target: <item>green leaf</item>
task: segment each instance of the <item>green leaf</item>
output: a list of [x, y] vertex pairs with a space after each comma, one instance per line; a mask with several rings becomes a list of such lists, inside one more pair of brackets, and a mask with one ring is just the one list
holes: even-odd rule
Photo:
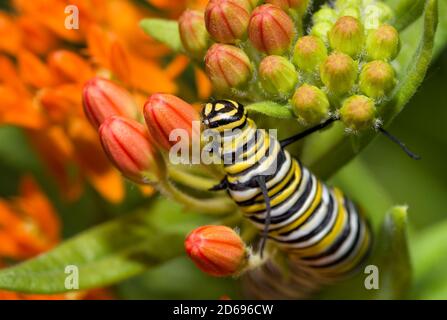
[[[379, 108], [381, 112], [381, 118], [386, 126], [401, 112], [422, 83], [424, 79], [432, 58], [435, 34], [438, 18], [438, 11], [437, 0], [427, 0], [424, 15], [424, 20], [423, 33], [413, 57], [408, 65], [401, 68], [406, 72], [401, 78], [398, 86], [394, 92], [391, 100]], [[343, 130], [340, 130], [340, 126], [334, 126], [334, 130], [327, 130], [324, 135], [316, 136], [314, 140], [310, 140], [310, 145], [318, 147], [318, 152], [313, 152], [313, 148], [307, 149], [306, 159], [305, 163], [319, 176], [324, 179], [329, 177], [339, 169], [355, 157], [356, 153], [353, 149], [350, 141], [344, 134]], [[359, 151], [368, 145], [377, 135], [373, 132], [363, 133], [359, 138], [358, 147]]]
[[419, 299], [447, 299], [447, 280], [445, 277], [445, 271], [447, 268], [447, 220], [441, 223], [427, 229], [412, 239], [413, 244], [411, 249], [414, 267], [415, 281], [412, 298]]
[[264, 101], [262, 102], [254, 103], [246, 106], [246, 109], [250, 112], [260, 113], [267, 116], [275, 118], [286, 119], [290, 119], [294, 117], [293, 113], [287, 106], [283, 105], [270, 101]]
[[79, 268], [79, 286], [81, 290], [105, 286], [113, 284], [143, 272], [149, 268], [158, 266], [183, 253], [183, 243], [185, 234], [205, 220], [203, 216], [194, 215], [183, 213], [179, 206], [165, 199], [160, 199], [152, 204], [151, 210], [146, 210], [111, 221], [87, 231], [63, 243], [51, 251], [38, 257], [10, 268], [0, 270], [0, 289], [24, 292], [49, 294], [66, 292], [65, 282], [67, 276], [65, 272], [66, 266], [73, 265]]
[[422, 15], [424, 7], [426, 0], [389, 0], [385, 2], [392, 8], [395, 13], [396, 17], [394, 24], [398, 30], [402, 30], [409, 26], [409, 25], [415, 21]]
[[140, 22], [140, 27], [150, 36], [166, 45], [176, 52], [182, 52], [183, 48], [180, 37], [178, 25], [177, 21], [161, 19], [148, 18], [144, 19]]
[[[192, 261], [185, 256], [170, 261], [157, 268], [151, 269], [141, 275], [132, 278], [118, 285], [118, 293], [120, 298], [125, 299], [186, 299], [190, 300], [203, 299], [218, 299], [225, 294], [233, 299], [240, 299], [239, 279], [214, 277], [210, 276], [198, 269]], [[198, 291], [198, 284], [203, 284]]]
[[394, 92], [394, 94], [391, 102], [383, 106], [382, 115], [383, 118], [386, 123], [390, 122], [399, 114], [415, 93], [424, 80], [426, 74], [432, 58], [435, 35], [438, 22], [438, 4], [437, 0], [427, 0], [427, 4], [425, 9], [423, 34], [418, 47], [406, 72], [400, 80], [398, 85]]
[[380, 288], [376, 293], [376, 299], [402, 299], [408, 292], [411, 285], [412, 277], [412, 270], [408, 245], [407, 240], [407, 207], [398, 206], [392, 209], [386, 216], [383, 224], [382, 229], [377, 241], [377, 250], [373, 264], [377, 265], [379, 269]]
[[[439, 20], [436, 36], [434, 52], [434, 57], [436, 58], [445, 48], [447, 44], [447, 15], [443, 14], [445, 15], [440, 15]], [[447, 0], [439, 0], [439, 12], [447, 12]]]

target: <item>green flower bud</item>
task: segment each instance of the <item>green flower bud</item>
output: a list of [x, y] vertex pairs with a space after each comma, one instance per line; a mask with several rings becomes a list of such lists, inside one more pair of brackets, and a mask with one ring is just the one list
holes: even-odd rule
[[380, 98], [385, 96], [394, 88], [396, 81], [395, 76], [395, 72], [393, 68], [389, 63], [382, 61], [378, 60], [367, 63], [363, 68], [360, 75], [360, 88], [363, 93], [372, 98]]
[[360, 131], [368, 129], [373, 127], [376, 117], [376, 113], [377, 111], [373, 100], [365, 96], [357, 95], [349, 98], [345, 100], [341, 109], [340, 110], [340, 116], [342, 121], [346, 127], [354, 131]]
[[353, 17], [348, 16], [344, 16], [337, 20], [337, 21], [329, 33], [329, 41], [330, 45], [333, 49], [347, 54], [354, 57], [360, 54], [363, 49], [365, 39], [363, 27], [359, 20]]
[[328, 43], [328, 34], [330, 31], [333, 25], [332, 23], [322, 21], [324, 22], [320, 22], [314, 25], [311, 31], [311, 35], [317, 36], [318, 37], [324, 41], [326, 43]]
[[332, 8], [327, 5], [323, 5], [318, 11], [314, 13], [312, 18], [313, 20], [314, 25], [315, 25], [322, 22], [327, 22], [333, 24], [337, 19], [337, 13]]
[[268, 56], [262, 60], [259, 69], [259, 74], [262, 86], [269, 94], [280, 97], [290, 97], [298, 82], [298, 75], [295, 68], [292, 63], [285, 58], [280, 56]]
[[357, 64], [352, 58], [345, 54], [337, 52], [333, 52], [320, 67], [320, 76], [322, 81], [332, 94], [341, 95], [348, 93], [353, 87], [356, 81], [357, 77]]
[[335, 7], [340, 10], [342, 10], [348, 7], [355, 7], [360, 8], [362, 5], [362, 0], [337, 0], [335, 3]]
[[361, 14], [359, 8], [355, 7], [347, 7], [340, 11], [339, 17], [348, 16], [355, 18], [359, 20], [361, 16]]
[[387, 61], [392, 60], [396, 57], [399, 52], [400, 48], [399, 39], [399, 34], [397, 30], [393, 27], [389, 25], [381, 25], [378, 29], [370, 31], [367, 37], [366, 44], [366, 49], [369, 60], [385, 60]]
[[227, 91], [232, 88], [240, 88], [247, 84], [252, 75], [252, 66], [249, 58], [244, 51], [234, 46], [221, 44], [214, 44], [208, 51], [205, 58], [205, 63], [206, 71], [216, 89], [220, 91]]
[[312, 72], [319, 68], [320, 64], [327, 58], [327, 49], [323, 41], [319, 38], [315, 36], [304, 36], [298, 40], [294, 49], [293, 62], [298, 68], [307, 72]]
[[314, 125], [319, 123], [323, 121], [328, 118], [330, 108], [330, 104], [326, 95], [323, 91], [316, 87], [306, 84], [297, 89], [291, 101], [293, 110], [296, 116], [302, 121], [309, 125]]
[[389, 6], [382, 2], [377, 2], [373, 1], [373, 3], [364, 4], [365, 8], [364, 11], [364, 15], [363, 19], [365, 28], [367, 30], [376, 29], [382, 24], [386, 22], [394, 20], [394, 12]]
[[207, 31], [205, 26], [204, 15], [202, 12], [193, 10], [186, 10], [179, 19], [179, 30], [181, 39], [183, 46], [188, 52], [197, 57], [203, 58], [203, 56], [208, 48], [210, 40], [209, 35]]
[[289, 10], [293, 10], [301, 16], [305, 14], [308, 8], [310, 0], [266, 0], [266, 2], [281, 8], [281, 9], [285, 11]]

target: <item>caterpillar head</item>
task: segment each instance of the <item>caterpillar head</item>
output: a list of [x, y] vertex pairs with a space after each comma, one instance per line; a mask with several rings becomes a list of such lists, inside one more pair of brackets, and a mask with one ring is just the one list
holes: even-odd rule
[[202, 110], [201, 115], [202, 123], [206, 129], [215, 129], [221, 132], [224, 130], [229, 130], [238, 129], [242, 128], [245, 124], [247, 119], [245, 109], [242, 104], [231, 100], [219, 100], [213, 102], [207, 103]]

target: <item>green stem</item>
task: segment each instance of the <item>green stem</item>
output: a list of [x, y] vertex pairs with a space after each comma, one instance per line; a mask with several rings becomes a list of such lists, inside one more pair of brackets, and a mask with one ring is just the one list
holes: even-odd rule
[[207, 191], [219, 182], [216, 180], [203, 177], [183, 171], [173, 167], [169, 168], [169, 177], [176, 182], [188, 187], [202, 191]]
[[188, 210], [192, 210], [203, 213], [217, 215], [222, 215], [231, 213], [237, 210], [237, 208], [233, 202], [229, 199], [225, 198], [203, 199], [199, 199], [186, 194], [181, 191], [174, 186], [167, 178], [163, 180], [159, 181], [158, 187], [161, 193], [165, 194], [168, 197], [186, 206]]

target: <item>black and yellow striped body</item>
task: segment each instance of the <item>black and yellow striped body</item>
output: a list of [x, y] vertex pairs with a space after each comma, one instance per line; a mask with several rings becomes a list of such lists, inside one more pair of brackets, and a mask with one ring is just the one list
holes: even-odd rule
[[260, 230], [264, 229], [266, 221], [266, 201], [255, 179], [258, 176], [264, 176], [271, 205], [271, 219], [268, 231], [268, 236], [290, 256], [289, 263], [308, 279], [315, 279], [313, 285], [319, 282], [324, 284], [340, 278], [356, 269], [368, 254], [371, 243], [370, 233], [367, 222], [352, 202], [344, 196], [340, 190], [327, 187], [287, 152], [281, 146], [279, 141], [269, 135], [268, 131], [257, 129], [254, 122], [248, 118], [242, 105], [232, 101], [220, 101], [206, 105], [202, 113], [202, 119], [206, 127], [217, 130], [221, 135], [220, 155], [224, 161], [224, 167], [227, 174], [228, 192], [248, 219]]

